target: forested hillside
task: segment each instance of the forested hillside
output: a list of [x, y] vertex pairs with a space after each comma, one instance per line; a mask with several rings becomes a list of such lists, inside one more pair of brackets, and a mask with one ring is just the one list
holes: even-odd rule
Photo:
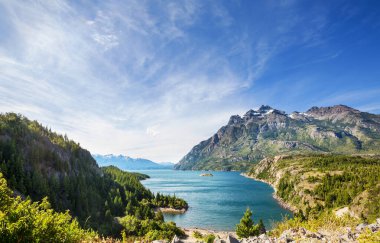
[[[29, 120], [21, 115], [10, 113], [0, 115], [0, 169], [14, 193], [24, 198], [30, 197], [32, 201], [41, 200], [47, 196], [52, 208], [59, 212], [69, 211], [84, 228], [91, 228], [104, 235], [112, 235], [119, 236], [123, 228], [122, 224], [114, 219], [128, 215], [139, 220], [146, 220], [156, 221], [156, 216], [154, 212], [156, 198], [151, 192], [143, 187], [139, 180], [148, 177], [141, 174], [123, 172], [115, 167], [99, 168], [89, 152], [81, 148], [79, 144], [42, 126], [38, 122]], [[130, 235], [137, 235], [143, 237], [150, 229], [145, 232], [130, 232]], [[169, 233], [171, 237], [177, 229], [174, 225]], [[159, 224], [164, 224], [159, 216]]]
[[280, 156], [273, 158], [268, 158], [263, 160], [258, 164], [253, 166], [249, 174], [254, 178], [263, 180], [270, 183], [275, 187], [277, 196], [296, 211], [300, 211], [305, 218], [314, 217], [325, 211], [335, 210], [347, 207], [345, 211], [349, 212], [352, 216], [370, 222], [380, 217], [380, 157], [370, 157], [335, 155], [298, 155], [294, 156]]
[[64, 136], [59, 135], [44, 127], [35, 121], [31, 121], [20, 115], [10, 113], [0, 116], [0, 168], [5, 177], [9, 182], [9, 186], [22, 196], [30, 196], [32, 200], [40, 200], [47, 195], [53, 209], [60, 211], [70, 210], [72, 214], [76, 216], [81, 224], [92, 227], [105, 233], [109, 233], [108, 225], [112, 225], [111, 221], [107, 222], [105, 215], [106, 210], [105, 201], [113, 202], [114, 198], [109, 193], [110, 189], [117, 186], [113, 181], [104, 176], [89, 152], [81, 148], [78, 144]]

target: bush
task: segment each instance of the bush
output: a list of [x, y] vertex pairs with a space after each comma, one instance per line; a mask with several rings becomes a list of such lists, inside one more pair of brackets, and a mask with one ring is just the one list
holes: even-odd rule
[[197, 239], [202, 239], [203, 237], [203, 235], [198, 231], [194, 231], [193, 233], [193, 237]]
[[132, 215], [128, 215], [120, 219], [120, 222], [124, 228], [126, 236], [135, 236], [144, 238], [150, 241], [166, 239], [166, 240], [170, 240], [176, 235], [180, 237], [184, 236], [184, 232], [176, 226], [176, 224], [172, 222], [166, 222], [150, 219], [141, 220], [136, 217]]
[[317, 217], [306, 220], [300, 217], [297, 217], [290, 219], [285, 218], [282, 222], [277, 223], [274, 228], [270, 232], [270, 234], [277, 237], [280, 236], [283, 231], [293, 228], [299, 228], [301, 227], [311, 231], [316, 232], [321, 230], [332, 231], [338, 231], [344, 229], [345, 227], [349, 227], [354, 228], [361, 221], [348, 215], [343, 216], [338, 218], [334, 213], [327, 211], [318, 215]]
[[207, 235], [203, 238], [204, 243], [205, 242], [208, 243], [213, 243], [215, 239], [215, 235], [213, 234], [209, 234]]
[[64, 213], [57, 213], [52, 210], [47, 198], [44, 198], [41, 203], [33, 202], [29, 199], [24, 201], [19, 197], [16, 198], [12, 197], [12, 192], [7, 187], [7, 183], [0, 172], [0, 237], [3, 242], [79, 242], [83, 240], [89, 240], [97, 235], [95, 233], [81, 229], [77, 221], [72, 219], [68, 211]]

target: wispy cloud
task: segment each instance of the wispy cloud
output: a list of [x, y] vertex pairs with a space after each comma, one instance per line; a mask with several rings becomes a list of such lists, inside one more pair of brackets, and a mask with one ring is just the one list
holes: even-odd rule
[[[188, 56], [191, 48], [181, 55], [162, 56], [159, 52], [167, 52], [167, 46], [178, 38], [186, 42], [188, 38], [184, 29], [194, 24], [197, 20], [199, 8], [198, 3], [189, 1], [184, 4], [172, 2], [164, 6], [158, 6], [163, 12], [151, 12], [149, 4], [132, 1], [122, 5], [110, 2], [83, 14], [82, 10], [63, 1], [58, 1], [54, 3], [34, 2], [25, 3], [13, 1], [3, 3], [3, 16], [7, 16], [11, 28], [1, 27], [7, 37], [7, 41], [0, 49], [0, 89], [2, 96], [0, 107], [2, 111], [16, 111], [38, 120], [60, 131], [67, 133], [93, 152], [120, 152], [141, 157], [149, 157], [159, 160], [178, 160], [182, 154], [178, 152], [173, 153], [169, 145], [162, 142], [158, 137], [189, 150], [190, 144], [184, 145], [178, 142], [181, 138], [169, 132], [166, 124], [170, 122], [171, 129], [178, 129], [181, 125], [175, 122], [196, 105], [218, 101], [238, 88], [239, 78], [229, 69], [227, 61], [222, 58], [218, 64], [222, 70], [210, 75], [208, 67], [217, 70], [216, 64], [211, 65], [212, 60], [221, 58], [208, 54], [198, 59], [195, 54]], [[195, 64], [181, 70], [184, 61], [190, 56]], [[184, 137], [195, 131], [191, 128], [184, 133]], [[178, 58], [179, 64], [169, 62]], [[155, 155], [146, 151], [157, 151]], [[151, 125], [161, 123], [163, 126]]]
[[[274, 101], [285, 88], [278, 80], [265, 87], [267, 75], [272, 72], [273, 62], [293, 48], [312, 49], [327, 43], [326, 32], [329, 25], [329, 15], [324, 7], [312, 8], [307, 15], [299, 7], [299, 1], [214, 2], [210, 1], [101, 1], [89, 4], [62, 0], [50, 1], [6, 1], [0, 2], [0, 112], [13, 111], [22, 113], [72, 137], [93, 153], [119, 153], [161, 161], [178, 161], [193, 145], [213, 134], [218, 128], [226, 123], [230, 115], [244, 113], [246, 109], [256, 106], [272, 97]], [[343, 53], [339, 51], [314, 56], [309, 64], [322, 63], [336, 57], [326, 54]], [[295, 61], [282, 68], [298, 70], [306, 65]], [[300, 85], [297, 91], [285, 90], [302, 93], [304, 86]], [[299, 97], [295, 94], [288, 97]]]

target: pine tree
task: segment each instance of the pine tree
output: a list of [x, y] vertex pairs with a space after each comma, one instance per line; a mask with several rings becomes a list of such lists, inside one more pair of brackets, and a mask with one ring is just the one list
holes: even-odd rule
[[261, 218], [258, 225], [258, 227], [259, 235], [264, 234], [266, 233], [266, 229], [264, 224]]
[[241, 219], [239, 224], [236, 225], [236, 234], [241, 238], [247, 238], [250, 236], [254, 236], [259, 234], [258, 225], [254, 225], [254, 223], [252, 219], [251, 220], [252, 212], [248, 207], [246, 210], [246, 211]]
[[128, 201], [128, 203], [126, 207], [126, 215], [131, 214], [132, 214], [133, 210], [133, 207], [131, 201]]

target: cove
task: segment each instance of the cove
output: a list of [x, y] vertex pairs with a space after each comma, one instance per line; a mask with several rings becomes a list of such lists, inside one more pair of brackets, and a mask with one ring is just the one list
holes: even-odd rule
[[196, 227], [224, 231], [233, 231], [243, 215], [246, 208], [249, 207], [253, 213], [253, 219], [256, 224], [262, 218], [268, 230], [272, 227], [274, 222], [281, 221], [285, 216], [291, 217], [291, 212], [281, 207], [278, 203], [272, 196], [273, 188], [262, 182], [249, 179], [240, 175], [240, 172], [211, 172], [213, 176], [198, 176], [201, 174], [210, 172], [196, 171], [156, 170], [145, 170], [140, 172], [148, 175], [152, 178], [142, 181], [142, 184], [153, 192], [175, 195], [186, 200], [191, 208], [184, 214], [177, 215], [165, 214], [164, 216], [166, 221], [174, 221], [179, 227], [192, 228]]

